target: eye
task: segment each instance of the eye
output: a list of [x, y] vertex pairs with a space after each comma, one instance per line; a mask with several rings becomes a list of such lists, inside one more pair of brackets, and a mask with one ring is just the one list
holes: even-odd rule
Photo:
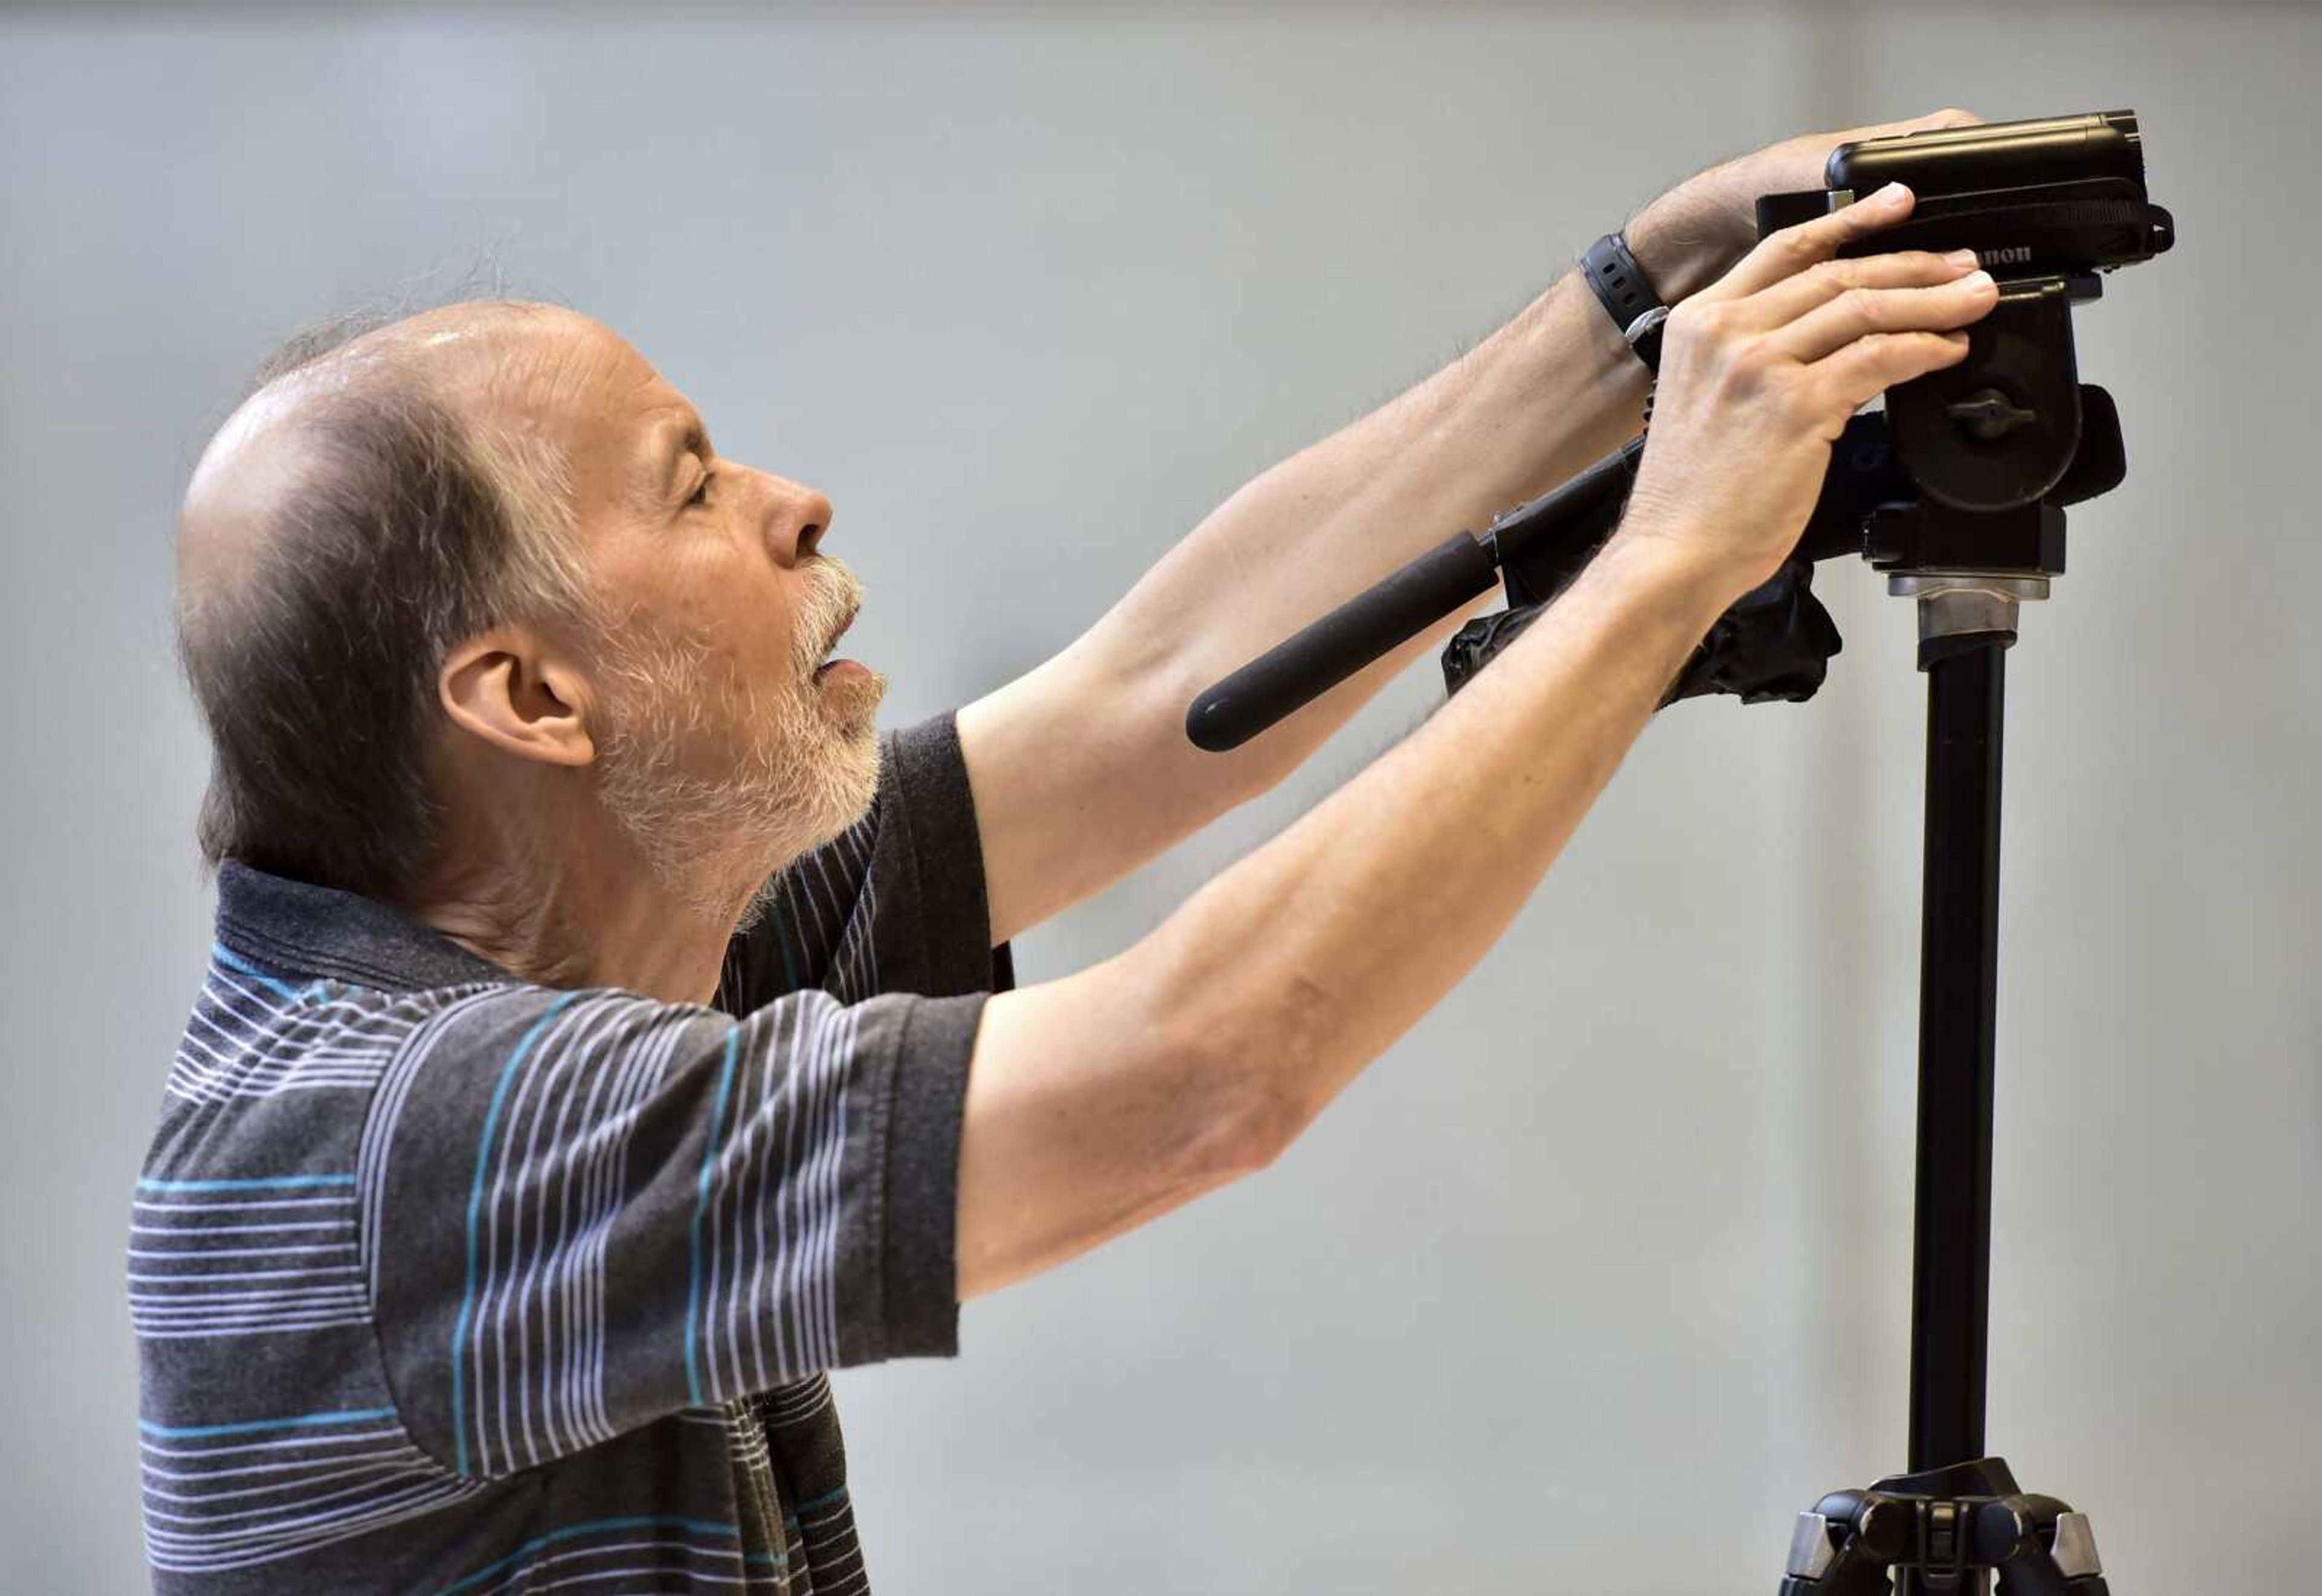
[[698, 486], [686, 502], [687, 507], [697, 507], [707, 505], [710, 484], [715, 473], [711, 470], [705, 469]]

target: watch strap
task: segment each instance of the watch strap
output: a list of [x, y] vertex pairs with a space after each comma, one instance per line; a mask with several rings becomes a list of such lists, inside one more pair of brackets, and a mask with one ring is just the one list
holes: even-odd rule
[[1585, 278], [1626, 342], [1649, 369], [1657, 372], [1663, 325], [1670, 310], [1651, 286], [1621, 233], [1615, 232], [1598, 239], [1582, 254], [1580, 264]]

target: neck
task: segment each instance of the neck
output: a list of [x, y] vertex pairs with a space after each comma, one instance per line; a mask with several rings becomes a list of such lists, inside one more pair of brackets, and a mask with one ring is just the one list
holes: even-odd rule
[[444, 860], [429, 872], [425, 890], [401, 906], [407, 913], [476, 954], [531, 982], [559, 989], [613, 987], [669, 1002], [707, 1003], [716, 992], [728, 941], [759, 882], [724, 890], [688, 892], [665, 882], [618, 836], [597, 834], [545, 857], [507, 848], [462, 851], [474, 864]]

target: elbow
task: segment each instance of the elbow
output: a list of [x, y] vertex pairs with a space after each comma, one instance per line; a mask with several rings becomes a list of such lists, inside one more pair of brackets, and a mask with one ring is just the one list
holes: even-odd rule
[[1327, 1098], [1318, 1083], [1327, 1076], [1328, 1033], [1319, 1020], [1325, 1005], [1316, 991], [1292, 991], [1267, 1004], [1243, 1023], [1204, 1026], [1205, 1043], [1195, 1049], [1193, 1075], [1200, 1084], [1189, 1096], [1200, 1104], [1197, 1119], [1184, 1145], [1187, 1174], [1204, 1186], [1217, 1185], [1268, 1169], [1312, 1123]]
[[1249, 1080], [1221, 1087], [1215, 1094], [1206, 1121], [1190, 1150], [1187, 1174], [1202, 1189], [1221, 1185], [1266, 1170], [1282, 1155], [1312, 1119], [1290, 1095], [1267, 1080]]

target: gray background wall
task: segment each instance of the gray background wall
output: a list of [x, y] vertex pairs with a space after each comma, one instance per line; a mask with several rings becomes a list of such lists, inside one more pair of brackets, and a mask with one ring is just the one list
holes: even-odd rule
[[[167, 650], [171, 510], [194, 452], [268, 343], [301, 322], [496, 251], [519, 287], [577, 303], [626, 333], [700, 403], [726, 448], [823, 487], [873, 597], [856, 637], [893, 675], [896, 719], [970, 698], [1058, 647], [1245, 477], [1418, 378], [1524, 302], [1592, 235], [1698, 164], [1789, 132], [1963, 103], [1994, 117], [2135, 105], [2184, 244], [2079, 318], [2085, 369], [2120, 397], [2135, 469], [2128, 489], [2077, 515], [2072, 570], [2013, 657], [1990, 1432], [2026, 1480], [2087, 1507], [2123, 1591], [2287, 1590], [2311, 1579], [2309, 1492], [2322, 1332], [2322, 1001], [2313, 982], [2322, 863], [2313, 391], [2322, 28], [2294, 8], [1730, 5], [1697, 9], [672, 10], [15, 14], [0, 23], [0, 515], [5, 1086], [0, 1161], [0, 1586], [14, 1592], [137, 1588], [134, 1370], [119, 1286], [127, 1190], [207, 931], [188, 831], [205, 759]], [[1685, 707], [1657, 724], [1521, 924], [1470, 980], [1267, 1174], [964, 1314], [963, 1359], [842, 1377], [872, 1565], [888, 1592], [1461, 1590], [1687, 1593], [1771, 1589], [1796, 1509], [1902, 1463], [1921, 711], [1908, 611], [1855, 568], [1824, 578], [1849, 647], [1810, 707]], [[1114, 951], [1408, 725], [1431, 696], [1416, 673], [1284, 791], [1020, 944], [1032, 979]]]

